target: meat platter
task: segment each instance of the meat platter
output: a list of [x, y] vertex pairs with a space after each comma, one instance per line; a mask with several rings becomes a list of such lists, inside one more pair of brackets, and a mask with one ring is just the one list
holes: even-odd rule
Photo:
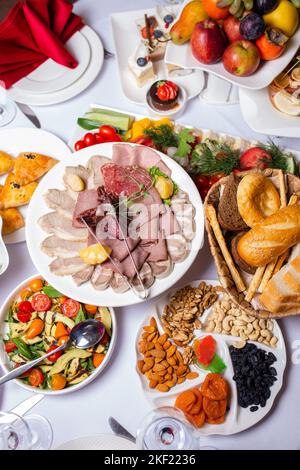
[[[87, 303], [105, 302], [112, 306], [133, 304], [162, 293], [180, 279], [191, 265], [203, 244], [204, 222], [202, 203], [198, 191], [187, 174], [176, 162], [154, 150], [142, 146], [122, 143], [114, 144], [108, 143], [78, 151], [72, 158], [63, 160], [43, 181], [30, 204], [27, 228], [27, 237], [29, 253], [36, 267], [49, 283], [80, 301]], [[126, 198], [126, 214], [128, 226], [123, 227], [123, 203], [119, 196]]]

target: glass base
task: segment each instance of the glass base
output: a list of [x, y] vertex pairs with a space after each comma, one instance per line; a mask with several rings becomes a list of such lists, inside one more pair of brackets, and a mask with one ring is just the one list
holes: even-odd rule
[[42, 416], [34, 415], [28, 415], [23, 418], [28, 425], [30, 429], [32, 435], [32, 439], [31, 450], [49, 450], [51, 447], [53, 439], [53, 433], [52, 428], [48, 420]]
[[16, 110], [16, 105], [12, 102], [9, 102], [9, 101], [4, 104], [0, 103], [0, 127], [5, 126], [11, 122], [15, 118], [17, 109]]

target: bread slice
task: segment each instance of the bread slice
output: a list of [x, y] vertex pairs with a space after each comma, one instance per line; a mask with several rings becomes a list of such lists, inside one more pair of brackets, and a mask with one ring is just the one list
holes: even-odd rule
[[20, 185], [24, 185], [37, 180], [50, 170], [57, 162], [57, 160], [51, 157], [44, 155], [32, 152], [24, 152], [19, 154], [15, 160], [14, 167], [14, 173], [17, 181]]
[[233, 173], [229, 177], [228, 175], [226, 182], [223, 187], [223, 191], [220, 198], [218, 208], [218, 220], [221, 226], [224, 230], [235, 231], [242, 231], [248, 229], [248, 227], [242, 218], [238, 210], [237, 199], [237, 194], [238, 182]]

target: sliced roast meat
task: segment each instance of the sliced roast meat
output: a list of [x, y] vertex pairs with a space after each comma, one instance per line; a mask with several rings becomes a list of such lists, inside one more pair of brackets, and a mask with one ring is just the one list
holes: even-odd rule
[[97, 290], [105, 290], [109, 285], [113, 277], [113, 271], [109, 269], [103, 269], [102, 265], [97, 265], [92, 275], [91, 280], [92, 286]]
[[[118, 165], [114, 163], [109, 163], [102, 166], [101, 169], [102, 174], [104, 183], [104, 187], [107, 193], [117, 198], [121, 195], [128, 197], [140, 192], [145, 189], [150, 188], [152, 181], [147, 172], [141, 168], [125, 168]], [[142, 189], [141, 185], [146, 186]]]
[[246, 231], [240, 232], [232, 238], [230, 243], [231, 251], [232, 256], [237, 266], [242, 270], [249, 274], [255, 274], [256, 268], [247, 264], [240, 256], [237, 249], [237, 245], [239, 240], [246, 232], [244, 232]]
[[196, 230], [196, 226], [194, 218], [190, 217], [178, 217], [176, 216], [177, 221], [180, 225], [181, 231], [184, 236], [186, 240], [190, 241], [194, 238]]
[[44, 198], [46, 203], [49, 208], [55, 210], [66, 217], [72, 219], [72, 215], [75, 208], [76, 202], [73, 197], [73, 194], [68, 190], [51, 189], [45, 194]]
[[134, 239], [127, 237], [125, 243], [125, 240], [114, 239], [108, 238], [99, 240], [101, 243], [107, 246], [112, 249], [111, 257], [120, 261], [124, 260], [128, 255], [128, 249], [129, 249], [131, 253], [135, 248], [139, 242], [139, 240], [138, 239], [134, 240]]
[[38, 222], [42, 229], [47, 233], [55, 235], [60, 238], [67, 240], [87, 241], [87, 229], [81, 228], [82, 229], [73, 228], [72, 221], [66, 218], [60, 214], [56, 211], [45, 214], [41, 217]]
[[190, 243], [186, 240], [182, 234], [175, 234], [168, 236], [166, 241], [167, 243], [168, 251], [172, 261], [175, 262], [179, 263], [185, 260], [187, 257], [189, 253], [190, 249]]
[[88, 189], [78, 193], [78, 197], [73, 215], [73, 226], [77, 228], [81, 228], [85, 226], [85, 225], [81, 219], [83, 218], [89, 226], [95, 226], [97, 221], [96, 220], [96, 212], [99, 202], [98, 197], [98, 193], [97, 189]]
[[68, 176], [71, 175], [76, 175], [80, 177], [84, 182], [85, 186], [85, 188], [89, 188], [89, 183], [90, 171], [85, 167], [81, 165], [76, 165], [78, 166], [68, 166], [65, 168], [65, 172], [63, 177], [63, 181], [66, 187], [72, 190], [72, 189], [69, 185], [68, 180]]
[[194, 218], [195, 216], [195, 209], [193, 205], [189, 202], [184, 201], [180, 201], [175, 203], [171, 202], [171, 208], [173, 212], [176, 216], [177, 218], [181, 217], [190, 218]]
[[120, 262], [116, 259], [113, 258], [107, 261], [102, 264], [103, 269], [111, 269], [115, 273], [124, 275], [131, 279], [135, 277], [137, 271], [139, 271], [146, 260], [149, 254], [139, 246], [138, 246], [131, 252], [131, 256], [128, 256]]
[[111, 288], [117, 293], [123, 293], [130, 289], [130, 285], [126, 277], [121, 275], [117, 273], [114, 273], [113, 277], [110, 283]]
[[[132, 285], [139, 291], [143, 291], [143, 287], [147, 289], [151, 287], [154, 282], [155, 278], [154, 278], [151, 266], [146, 262], [144, 264], [139, 272], [139, 279], [137, 275], [132, 281]], [[140, 281], [142, 281], [142, 286]]]
[[70, 258], [77, 257], [80, 250], [84, 249], [87, 245], [87, 241], [79, 241], [65, 240], [58, 237], [54, 235], [46, 238], [41, 244], [41, 250], [46, 254], [51, 257]]
[[171, 202], [171, 206], [172, 208], [173, 204], [177, 204], [189, 202], [189, 197], [187, 193], [180, 189], [179, 189], [177, 193], [172, 197]]
[[168, 253], [166, 243], [166, 241], [161, 235], [158, 239], [154, 240], [141, 240], [141, 244], [140, 245], [143, 249], [145, 251], [149, 253], [149, 257], [147, 258], [147, 262], [152, 262], [163, 261], [167, 260], [168, 256]]
[[138, 166], [145, 169], [148, 169], [155, 166], [159, 168], [163, 172], [170, 177], [171, 173], [169, 168], [165, 164], [162, 160], [158, 152], [147, 147], [143, 146], [133, 146], [129, 144], [115, 144], [113, 147], [113, 153], [112, 160], [119, 165], [124, 167], [129, 166]]
[[170, 207], [166, 205], [165, 207], [165, 211], [160, 217], [160, 229], [161, 233], [163, 233], [165, 237], [181, 232], [181, 229], [179, 224]]
[[82, 260], [80, 257], [75, 257], [73, 258], [66, 258], [68, 259], [58, 258], [54, 259], [49, 266], [51, 272], [52, 272], [58, 276], [73, 275], [81, 271], [87, 267], [87, 266]]
[[95, 188], [103, 185], [103, 179], [101, 171], [101, 167], [111, 161], [109, 158], [102, 156], [98, 155], [94, 155], [88, 160], [87, 165], [90, 174], [89, 178], [89, 182], [91, 180], [89, 186]]
[[72, 275], [72, 277], [77, 286], [81, 285], [86, 282], [89, 281], [94, 271], [94, 266], [91, 266], [87, 265], [84, 269]]
[[149, 263], [152, 269], [153, 274], [156, 278], [161, 279], [167, 277], [172, 271], [174, 266], [170, 256], [166, 261], [150, 262]]

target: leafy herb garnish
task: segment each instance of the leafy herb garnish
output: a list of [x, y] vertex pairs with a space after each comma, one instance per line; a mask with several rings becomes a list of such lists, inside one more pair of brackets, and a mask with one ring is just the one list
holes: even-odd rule
[[291, 158], [294, 158], [292, 154], [284, 151], [281, 147], [276, 144], [270, 138], [267, 144], [260, 144], [259, 147], [269, 153], [272, 157], [271, 161], [267, 159], [265, 160], [269, 168], [278, 169], [285, 171], [290, 171], [290, 167], [289, 162]]
[[238, 167], [240, 154], [240, 150], [234, 150], [227, 144], [213, 140], [208, 139], [204, 142], [197, 145], [192, 155], [191, 163], [191, 169], [193, 174], [198, 174], [200, 173], [209, 176], [218, 173], [223, 173], [227, 175], [231, 173], [233, 169]]
[[[169, 177], [156, 166], [154, 166], [150, 168], [149, 167], [148, 171], [150, 175], [153, 179], [153, 183], [154, 187], [157, 180], [158, 177], [163, 177], [167, 179], [169, 179]], [[177, 183], [172, 180], [173, 186], [173, 190], [172, 197], [178, 193], [179, 189], [179, 187]], [[170, 205], [171, 203], [171, 198], [167, 199], [164, 199], [163, 201], [166, 205]]]
[[49, 285], [45, 285], [42, 290], [44, 294], [48, 295], [48, 297], [53, 298], [57, 298], [62, 296], [62, 294], [51, 286]]
[[189, 145], [194, 143], [196, 139], [195, 135], [192, 133], [191, 129], [187, 128], [185, 128], [179, 132], [178, 136], [179, 140], [178, 144], [178, 148], [175, 154], [175, 156], [183, 158], [190, 154], [192, 149], [192, 145]]
[[178, 143], [177, 137], [172, 128], [169, 125], [163, 124], [155, 128], [149, 128], [144, 131], [144, 134], [150, 138], [151, 138], [155, 146], [160, 149], [165, 149], [169, 147], [177, 147]]

